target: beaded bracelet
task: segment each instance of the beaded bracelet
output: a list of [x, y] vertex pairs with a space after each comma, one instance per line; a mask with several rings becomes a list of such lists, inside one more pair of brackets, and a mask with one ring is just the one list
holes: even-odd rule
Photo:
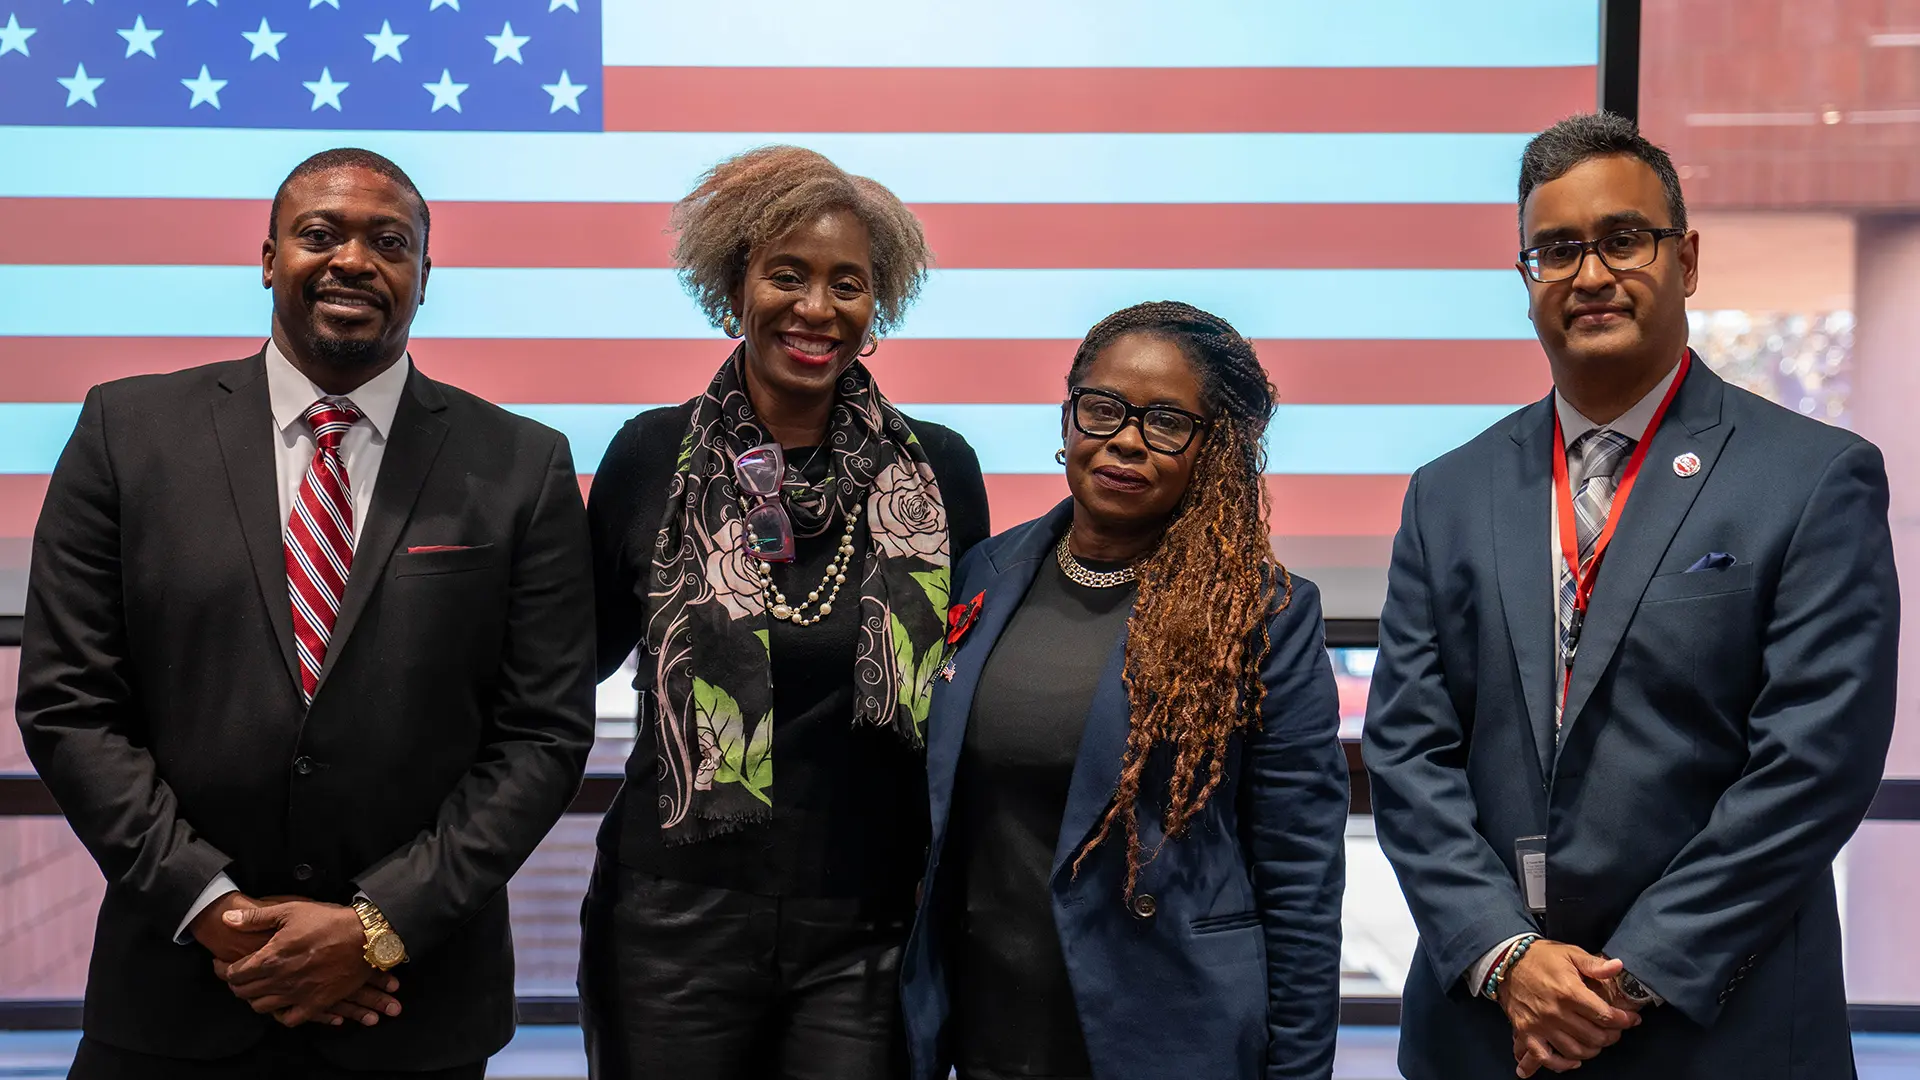
[[1511, 970], [1518, 962], [1532, 944], [1541, 939], [1538, 934], [1529, 934], [1521, 937], [1507, 952], [1490, 972], [1482, 988], [1482, 996], [1497, 1000], [1497, 992], [1499, 985], [1503, 983]]

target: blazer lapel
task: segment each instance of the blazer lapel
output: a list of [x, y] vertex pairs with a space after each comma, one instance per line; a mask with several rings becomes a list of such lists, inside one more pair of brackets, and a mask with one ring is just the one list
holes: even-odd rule
[[1123, 630], [1114, 646], [1097, 685], [1085, 723], [1054, 856], [1053, 877], [1069, 872], [1075, 855], [1098, 824], [1115, 796], [1130, 731], [1131, 707], [1122, 676], [1128, 634]]
[[1552, 396], [1522, 412], [1509, 431], [1514, 445], [1493, 467], [1490, 490], [1497, 493], [1493, 509], [1495, 552], [1499, 588], [1514, 660], [1519, 673], [1540, 783], [1548, 776], [1554, 744], [1552, 679], [1554, 670], [1555, 603], [1549, 546], [1552, 490]]
[[285, 564], [284, 523], [280, 518], [274, 427], [262, 353], [236, 365], [234, 373], [222, 378], [219, 384], [226, 393], [214, 399], [212, 409], [214, 428], [249, 556], [271, 628], [276, 636], [289, 678], [297, 691], [299, 682]]
[[[1646, 588], [1699, 492], [1705, 487], [1732, 427], [1720, 421], [1725, 384], [1695, 354], [1668, 416], [1659, 429], [1649, 434], [1652, 441], [1599, 570], [1564, 707], [1559, 742], [1563, 747], [1624, 636]], [[1678, 454], [1694, 452], [1702, 464], [1698, 473], [1684, 478], [1675, 474], [1670, 464]]]
[[446, 434], [447, 423], [439, 414], [446, 406], [437, 386], [415, 369], [410, 371], [382, 460], [367, 518], [357, 543], [345, 593], [315, 690], [317, 699], [386, 568]]
[[[1041, 518], [1011, 530], [1000, 548], [988, 554], [987, 564], [993, 572], [978, 584], [970, 579], [965, 586], [971, 593], [986, 593], [976, 623], [964, 637], [954, 659], [953, 682], [938, 686], [929, 720], [927, 761], [932, 833], [936, 846], [942, 842], [952, 803], [957, 767], [981, 674], [994, 649], [1037, 574], [1042, 559], [1066, 525], [1072, 507], [1069, 499]], [[955, 603], [970, 601], [971, 596], [954, 595]]]

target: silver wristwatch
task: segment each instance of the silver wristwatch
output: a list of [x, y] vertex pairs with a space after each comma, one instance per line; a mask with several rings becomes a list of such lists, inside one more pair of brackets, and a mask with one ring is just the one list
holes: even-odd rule
[[1630, 972], [1623, 971], [1616, 980], [1616, 985], [1624, 997], [1639, 1006], [1644, 1006], [1657, 1001], [1657, 995]]

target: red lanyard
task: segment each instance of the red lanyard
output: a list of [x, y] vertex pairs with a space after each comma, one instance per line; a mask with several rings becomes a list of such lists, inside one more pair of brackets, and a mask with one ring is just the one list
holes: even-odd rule
[[1560, 547], [1563, 558], [1575, 584], [1574, 609], [1563, 650], [1565, 673], [1562, 694], [1563, 703], [1570, 684], [1574, 656], [1586, 611], [1602, 561], [1636, 480], [1651, 442], [1687, 374], [1690, 364], [1690, 352], [1681, 357], [1678, 371], [1625, 466], [1604, 527], [1596, 540], [1592, 557], [1583, 575], [1579, 559], [1575, 509], [1573, 505], [1566, 443], [1557, 407], [1554, 411], [1555, 431], [1554, 477]]

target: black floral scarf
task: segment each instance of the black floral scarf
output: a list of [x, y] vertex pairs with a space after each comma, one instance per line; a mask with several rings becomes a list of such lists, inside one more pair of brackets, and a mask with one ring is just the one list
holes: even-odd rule
[[[669, 844], [692, 842], [770, 819], [773, 795], [769, 616], [754, 561], [742, 547], [744, 513], [731, 465], [740, 453], [771, 440], [757, 419], [741, 376], [744, 350], [737, 347], [695, 406], [668, 489], [668, 508], [653, 554], [646, 647], [654, 665], [661, 824]], [[868, 544], [857, 589], [861, 635], [851, 676], [855, 689], [854, 723], [889, 727], [914, 746], [922, 746], [934, 675], [942, 660], [951, 571], [946, 512], [926, 452], [897, 410], [879, 393], [869, 372], [857, 360], [840, 378], [824, 444], [832, 453], [828, 481], [811, 486], [790, 462], [784, 500], [798, 537], [815, 536], [839, 526], [862, 498]]]

